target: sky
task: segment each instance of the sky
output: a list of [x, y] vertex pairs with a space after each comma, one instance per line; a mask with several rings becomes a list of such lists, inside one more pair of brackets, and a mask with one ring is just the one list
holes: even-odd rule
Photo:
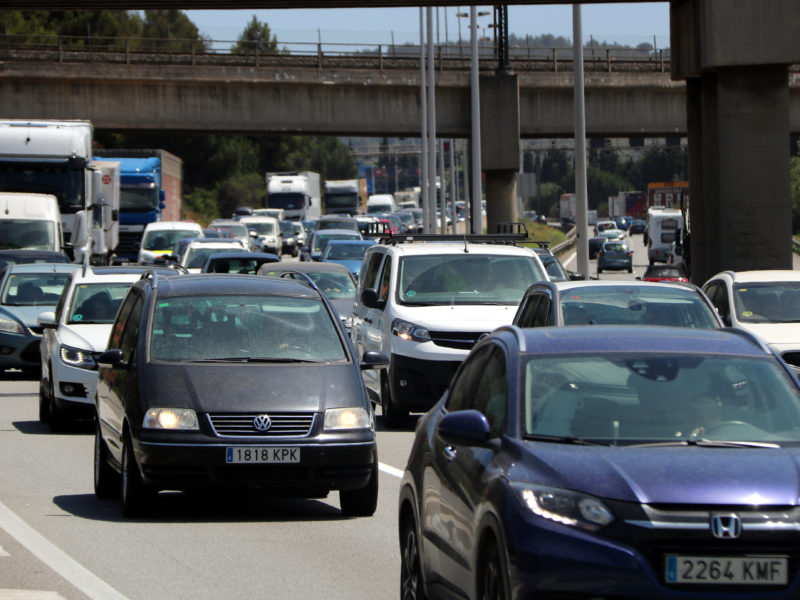
[[[415, 7], [394, 8], [246, 10], [190, 10], [185, 12], [203, 34], [214, 40], [226, 40], [235, 41], [254, 14], [259, 21], [267, 23], [279, 42], [305, 42], [377, 44], [419, 42], [419, 8]], [[584, 41], [614, 42], [632, 46], [645, 42], [664, 48], [669, 46], [669, 2], [650, 2], [644, 3], [597, 4], [582, 5], [581, 17]], [[563, 5], [508, 6], [509, 32], [519, 37], [547, 34], [559, 35], [571, 40], [573, 31], [573, 6]], [[468, 35], [468, 18], [460, 19], [455, 16], [458, 12], [468, 13], [468, 7], [439, 7], [439, 40], [459, 40], [459, 21], [461, 21], [461, 38], [466, 42]], [[491, 5], [477, 7], [478, 11], [488, 11], [491, 15], [478, 18], [479, 28], [488, 26], [492, 22]], [[481, 34], [491, 35], [491, 29], [486, 28]]]

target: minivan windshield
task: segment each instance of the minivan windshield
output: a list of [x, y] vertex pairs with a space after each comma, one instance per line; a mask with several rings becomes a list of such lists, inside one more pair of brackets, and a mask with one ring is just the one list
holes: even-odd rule
[[186, 296], [163, 298], [156, 304], [150, 342], [151, 359], [167, 361], [298, 362], [326, 362], [346, 360], [345, 351], [334, 320], [321, 299], [292, 297], [217, 293], [198, 296]]
[[407, 305], [456, 304], [518, 304], [527, 288], [533, 283], [546, 280], [546, 275], [541, 271], [535, 258], [527, 256], [489, 255], [472, 254], [434, 254], [402, 257], [399, 266], [400, 271], [398, 293], [400, 302]]

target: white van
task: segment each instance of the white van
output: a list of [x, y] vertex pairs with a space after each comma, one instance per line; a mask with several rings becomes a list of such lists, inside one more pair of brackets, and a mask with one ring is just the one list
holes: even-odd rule
[[274, 217], [266, 216], [247, 216], [239, 219], [239, 222], [243, 224], [247, 227], [251, 237], [255, 239], [256, 245], [261, 251], [275, 254], [280, 256], [282, 252], [283, 239], [278, 219]]
[[203, 229], [199, 224], [191, 222], [175, 221], [161, 221], [148, 224], [144, 230], [138, 258], [138, 264], [152, 264], [157, 258], [172, 254], [177, 241], [184, 238], [203, 237]]
[[368, 197], [366, 208], [366, 213], [369, 215], [384, 213], [391, 213], [395, 211], [396, 207], [394, 197], [392, 194], [375, 194]]
[[683, 225], [682, 212], [678, 209], [672, 209], [652, 207], [648, 211], [648, 257], [650, 266], [656, 262], [668, 262], [672, 243], [677, 240]]
[[15, 249], [61, 251], [63, 246], [62, 230], [57, 198], [50, 194], [5, 192], [0, 192], [0, 249]]

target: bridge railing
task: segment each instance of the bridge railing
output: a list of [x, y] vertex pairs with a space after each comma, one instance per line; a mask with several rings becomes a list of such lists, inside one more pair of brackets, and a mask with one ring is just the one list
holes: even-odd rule
[[[272, 48], [262, 43], [224, 40], [160, 38], [35, 35], [0, 35], [0, 60], [70, 63], [97, 62], [125, 64], [215, 65], [387, 69], [418, 69], [420, 53], [419, 44], [381, 44], [279, 41]], [[624, 47], [607, 47], [593, 45], [584, 48], [584, 62], [586, 71], [669, 71], [670, 50], [655, 50]], [[572, 71], [572, 47], [538, 47], [527, 45], [511, 45], [509, 49], [509, 62], [512, 69], [520, 71]], [[470, 61], [470, 49], [468, 43], [449, 42], [435, 46], [434, 53], [437, 70], [468, 70]], [[483, 39], [479, 44], [479, 55], [483, 69], [494, 68], [492, 63], [497, 61], [497, 49], [491, 41]]]

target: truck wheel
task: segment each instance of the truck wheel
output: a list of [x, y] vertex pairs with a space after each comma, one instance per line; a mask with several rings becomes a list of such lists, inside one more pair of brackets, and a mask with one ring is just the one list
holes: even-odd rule
[[408, 421], [408, 411], [401, 409], [392, 403], [390, 388], [388, 380], [388, 376], [384, 370], [381, 376], [381, 403], [384, 422], [388, 428], [395, 429], [402, 427]]

